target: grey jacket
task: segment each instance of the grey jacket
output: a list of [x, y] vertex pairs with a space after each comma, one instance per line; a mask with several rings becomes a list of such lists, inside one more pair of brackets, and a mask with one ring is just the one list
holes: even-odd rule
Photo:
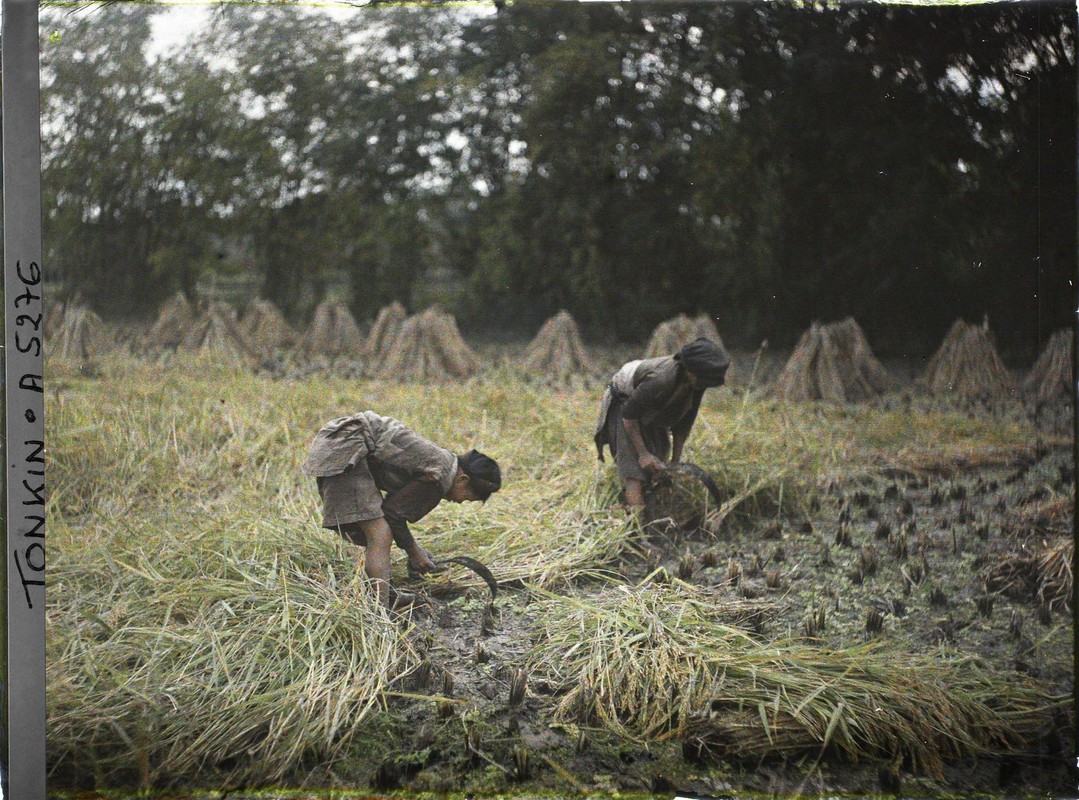
[[341, 474], [366, 458], [379, 490], [392, 492], [417, 479], [435, 481], [448, 492], [457, 468], [457, 459], [454, 454], [419, 435], [394, 418], [382, 416], [371, 410], [331, 420], [317, 434], [310, 448], [309, 455], [302, 468], [305, 474], [316, 477], [326, 477]]
[[654, 427], [679, 435], [687, 436], [695, 421], [703, 395], [704, 389], [693, 389], [683, 379], [679, 364], [672, 355], [658, 358], [627, 362], [613, 377], [604, 394], [594, 434], [598, 457], [603, 461], [603, 445], [611, 445], [607, 420], [613, 407], [617, 410], [619, 419], [636, 419], [643, 428]]

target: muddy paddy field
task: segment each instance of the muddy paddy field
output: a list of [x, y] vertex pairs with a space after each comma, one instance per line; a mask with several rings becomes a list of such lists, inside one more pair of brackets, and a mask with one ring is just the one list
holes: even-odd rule
[[[749, 373], [708, 394], [684, 457], [714, 476], [724, 502], [717, 506], [698, 483], [682, 476], [654, 500], [656, 520], [643, 525], [620, 510], [612, 464], [597, 464], [591, 434], [602, 378], [543, 387], [502, 366], [468, 382], [428, 385], [348, 380], [323, 375], [276, 379], [197, 359], [160, 366], [116, 357], [90, 375], [54, 365], [47, 410], [51, 485], [48, 664], [50, 790], [60, 795], [153, 789], [181, 796], [337, 791], [512, 795], [801, 793], [1046, 795], [1072, 791], [1072, 551], [1074, 476], [1070, 407], [1032, 409], [1019, 399], [969, 406], [901, 391], [861, 405], [791, 404], [763, 397]], [[442, 445], [488, 451], [504, 465], [504, 489], [484, 506], [440, 507], [412, 529], [436, 556], [470, 555], [488, 565], [500, 583], [497, 598], [466, 568], [413, 580], [395, 550], [394, 582], [427, 600], [390, 615], [374, 606], [353, 549], [318, 527], [318, 495], [298, 471], [313, 433], [329, 418], [366, 407], [393, 415]]]

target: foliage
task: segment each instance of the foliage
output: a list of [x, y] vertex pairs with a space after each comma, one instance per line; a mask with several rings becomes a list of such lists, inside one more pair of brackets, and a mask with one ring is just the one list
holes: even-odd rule
[[179, 288], [191, 294], [200, 269], [213, 261], [213, 239], [224, 210], [234, 202], [249, 143], [235, 139], [227, 88], [206, 73], [207, 52], [193, 51], [166, 65], [147, 60], [152, 7], [119, 7], [107, 14], [81, 14], [65, 17], [64, 37], [42, 46], [43, 98], [43, 194], [46, 258], [72, 292], [79, 292], [99, 310], [124, 315], [157, 302]]
[[145, 312], [178, 287], [191, 295], [200, 276], [253, 268], [263, 295], [301, 323], [328, 291], [346, 297], [360, 319], [395, 299], [414, 306], [436, 275], [450, 275], [455, 314], [478, 317], [466, 329], [508, 327], [526, 335], [563, 307], [591, 331], [636, 340], [674, 313], [708, 311], [731, 343], [790, 342], [813, 321], [855, 316], [879, 354], [928, 352], [957, 315], [990, 316], [997, 330], [1012, 332], [1010, 349], [1033, 356], [1042, 330], [1067, 324], [1075, 257], [1075, 17], [1066, 3], [894, 6], [826, 3], [556, 6], [521, 1], [501, 8], [366, 8], [345, 24], [307, 9], [223, 5], [204, 36], [179, 52], [149, 55], [152, 8], [114, 4], [90, 14], [49, 16], [45, 28], [62, 34], [42, 40], [45, 87], [44, 177], [48, 255], [68, 294], [80, 290], [100, 312]]

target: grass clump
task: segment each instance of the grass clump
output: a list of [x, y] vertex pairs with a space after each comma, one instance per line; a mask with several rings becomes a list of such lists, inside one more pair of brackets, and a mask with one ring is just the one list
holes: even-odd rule
[[119, 520], [110, 533], [72, 547], [86, 532], [59, 524], [51, 569], [47, 643], [50, 767], [76, 783], [92, 777], [98, 785], [161, 786], [211, 776], [221, 781], [272, 782], [296, 771], [306, 758], [329, 766], [346, 756], [351, 743], [385, 694], [418, 660], [399, 627], [374, 601], [374, 592], [340, 550], [323, 539], [298, 547], [291, 532], [279, 525], [262, 528], [257, 542], [248, 542], [240, 525], [224, 523], [215, 531], [178, 535]]
[[591, 720], [621, 736], [638, 739], [693, 739], [715, 756], [754, 757], [807, 754], [836, 755], [850, 759], [907, 757], [916, 771], [938, 776], [948, 758], [1022, 752], [1051, 718], [1051, 707], [1067, 701], [1047, 697], [1031, 682], [993, 673], [973, 660], [943, 660], [900, 654], [873, 645], [835, 652], [794, 640], [763, 641], [731, 623], [723, 601], [700, 591], [654, 585], [644, 589], [628, 589], [584, 600], [548, 596], [543, 610], [532, 667], [564, 692], [555, 719], [567, 722]]
[[985, 571], [985, 579], [988, 590], [1002, 592], [1014, 598], [1038, 603], [1051, 610], [1071, 608], [1074, 589], [1072, 566], [1074, 551], [1074, 540], [1065, 539], [1053, 545], [1044, 545], [1030, 551], [1022, 550], [1003, 555]]

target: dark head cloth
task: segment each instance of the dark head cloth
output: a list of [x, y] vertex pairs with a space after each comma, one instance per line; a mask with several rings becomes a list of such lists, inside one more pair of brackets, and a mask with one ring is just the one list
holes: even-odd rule
[[501, 478], [499, 465], [495, 460], [473, 449], [462, 455], [458, 456], [458, 463], [464, 473], [469, 476], [469, 484], [475, 495], [482, 501], [486, 501], [490, 495], [499, 490], [501, 486]]
[[699, 386], [703, 388], [719, 386], [725, 382], [725, 375], [730, 364], [730, 358], [722, 346], [709, 339], [701, 337], [682, 347], [674, 357], [684, 366], [686, 370], [696, 376]]

